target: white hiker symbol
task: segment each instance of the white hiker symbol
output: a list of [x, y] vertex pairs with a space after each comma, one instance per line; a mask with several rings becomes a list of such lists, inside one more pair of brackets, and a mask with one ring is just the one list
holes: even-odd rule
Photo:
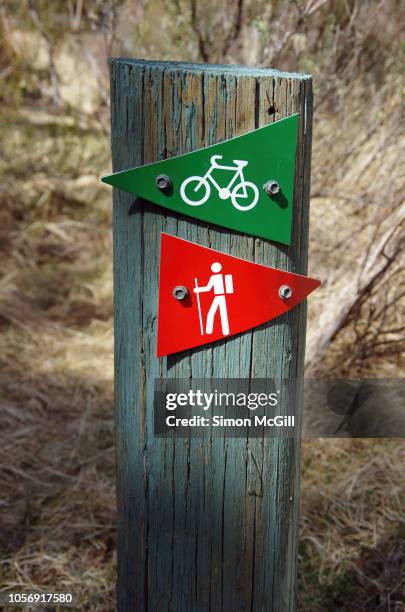
[[206, 286], [198, 286], [197, 278], [195, 278], [195, 284], [194, 293], [196, 293], [200, 324], [201, 335], [204, 335], [204, 327], [203, 325], [199, 293], [213, 291], [214, 297], [208, 312], [205, 330], [205, 334], [209, 335], [213, 333], [214, 319], [216, 312], [219, 311], [223, 335], [229, 335], [229, 325], [226, 301], [226, 294], [233, 294], [233, 278], [231, 274], [225, 275], [221, 274], [222, 267], [220, 263], [214, 262], [211, 266], [212, 274]]
[[[213, 155], [210, 160], [211, 165], [207, 172], [204, 176], [192, 176], [185, 179], [182, 184], [180, 190], [180, 194], [184, 202], [191, 206], [198, 206], [204, 204], [209, 198], [211, 191], [211, 187], [210, 183], [217, 189], [219, 197], [224, 200], [230, 198], [233, 205], [237, 210], [243, 211], [247, 211], [253, 208], [257, 203], [259, 196], [259, 191], [256, 184], [244, 180], [243, 168], [248, 165], [248, 161], [240, 160], [233, 160], [235, 166], [220, 165], [217, 160], [221, 160], [223, 155]], [[212, 173], [214, 169], [234, 171], [234, 174], [227, 186], [221, 188], [213, 178]]]

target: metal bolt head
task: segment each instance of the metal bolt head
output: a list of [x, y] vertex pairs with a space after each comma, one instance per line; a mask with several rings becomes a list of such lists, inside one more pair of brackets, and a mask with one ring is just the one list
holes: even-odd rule
[[171, 188], [172, 184], [170, 177], [164, 174], [161, 174], [156, 177], [155, 182], [155, 183], [159, 190], [163, 192], [167, 191]]
[[282, 285], [279, 289], [279, 295], [281, 299], [286, 300], [291, 298], [292, 296], [292, 288], [287, 285]]
[[269, 180], [264, 184], [263, 188], [266, 193], [271, 196], [277, 195], [280, 191], [280, 186], [277, 181], [273, 180]]
[[172, 293], [174, 298], [180, 301], [185, 299], [188, 295], [188, 291], [186, 287], [182, 286], [175, 286]]

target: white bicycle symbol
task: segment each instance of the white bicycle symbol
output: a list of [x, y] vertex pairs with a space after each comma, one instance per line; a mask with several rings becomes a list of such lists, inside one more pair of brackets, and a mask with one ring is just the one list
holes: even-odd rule
[[[210, 160], [211, 166], [204, 176], [191, 176], [184, 180], [180, 189], [180, 194], [184, 202], [191, 206], [199, 206], [205, 203], [209, 198], [211, 191], [210, 181], [217, 190], [219, 197], [224, 200], [230, 198], [232, 203], [235, 208], [241, 211], [247, 211], [253, 208], [257, 203], [259, 196], [259, 191], [256, 185], [251, 182], [245, 181], [243, 173], [243, 168], [247, 166], [249, 162], [242, 160], [233, 160], [236, 166], [229, 166], [221, 165], [216, 161], [222, 159], [223, 155], [213, 155]], [[233, 177], [226, 187], [221, 188], [212, 176], [212, 172], [216, 169], [235, 171]], [[187, 196], [187, 188], [189, 192]], [[239, 179], [238, 183], [235, 182]]]

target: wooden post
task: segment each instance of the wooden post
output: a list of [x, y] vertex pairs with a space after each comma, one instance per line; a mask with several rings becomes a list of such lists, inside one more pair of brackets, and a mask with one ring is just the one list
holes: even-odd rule
[[307, 257], [312, 106], [311, 78], [303, 75], [239, 67], [117, 59], [112, 61], [112, 144], [114, 172], [194, 150], [246, 132], [300, 111], [300, 122], [296, 170], [292, 242], [289, 247], [210, 226], [145, 203], [133, 205], [134, 197], [116, 189], [114, 195], [114, 223], [116, 438], [118, 518], [118, 611], [153, 611], [289, 611], [295, 609], [299, 481], [300, 441], [289, 438], [240, 439], [155, 438], [153, 432], [154, 378], [272, 378], [288, 378], [298, 420], [301, 414], [306, 314], [305, 303], [256, 330], [201, 349], [158, 360], [155, 355], [157, 319], [159, 236], [162, 231], [253, 261], [302, 274], [307, 273]]

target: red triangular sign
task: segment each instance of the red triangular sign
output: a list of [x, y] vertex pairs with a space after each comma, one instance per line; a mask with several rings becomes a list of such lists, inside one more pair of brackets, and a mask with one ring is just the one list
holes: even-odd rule
[[258, 326], [286, 312], [298, 304], [321, 284], [318, 280], [247, 261], [167, 234], [162, 232], [161, 238], [159, 301], [157, 356], [160, 357], [223, 339]]

